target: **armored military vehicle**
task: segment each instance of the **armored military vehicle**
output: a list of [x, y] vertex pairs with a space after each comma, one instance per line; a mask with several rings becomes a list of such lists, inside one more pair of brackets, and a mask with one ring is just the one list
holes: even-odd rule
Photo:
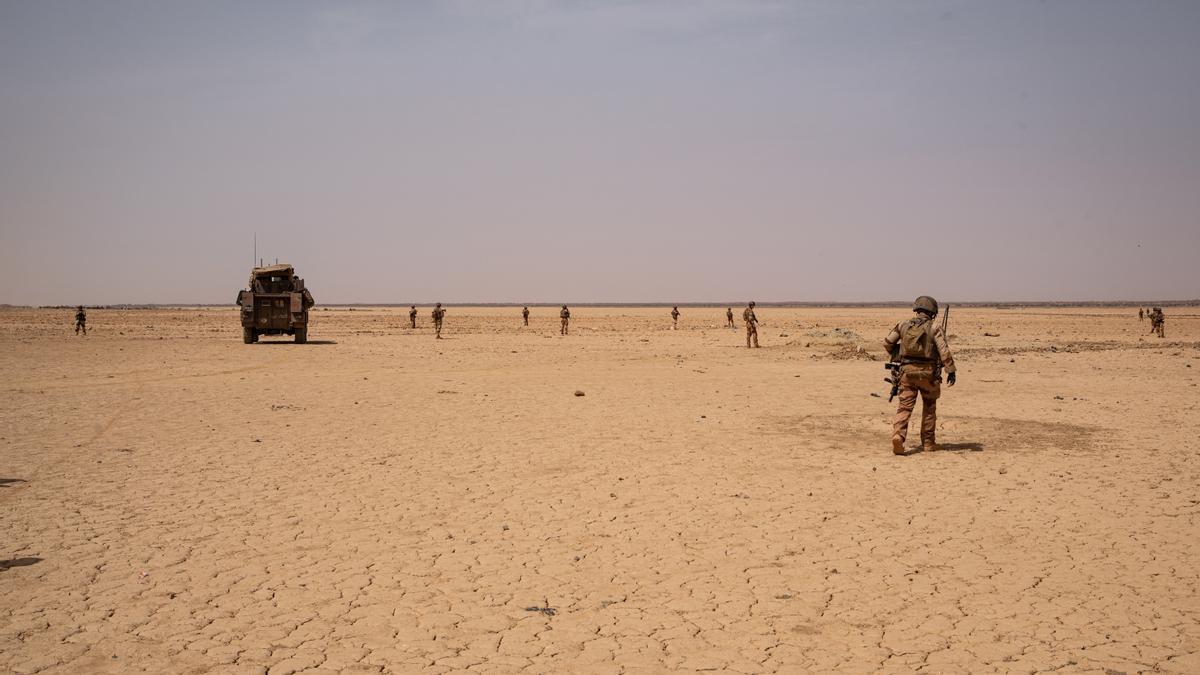
[[296, 343], [305, 343], [307, 339], [308, 311], [315, 303], [302, 278], [295, 276], [293, 266], [285, 264], [252, 268], [247, 290], [240, 291], [236, 302], [241, 308], [240, 312], [244, 343], [249, 344], [256, 342], [261, 335], [293, 335]]

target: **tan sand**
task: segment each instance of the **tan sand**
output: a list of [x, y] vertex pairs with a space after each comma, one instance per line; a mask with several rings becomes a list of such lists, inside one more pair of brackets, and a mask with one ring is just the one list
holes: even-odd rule
[[645, 672], [715, 670], [731, 672], [932, 671], [1200, 672], [1200, 413], [1200, 308], [1167, 308], [1167, 340], [1152, 339], [1133, 309], [955, 309], [950, 327], [962, 374], [942, 399], [939, 438], [949, 451], [892, 457], [882, 362], [858, 358], [859, 340], [877, 358], [884, 333], [906, 309], [760, 309], [762, 350], [745, 350], [743, 331], [723, 329], [724, 308], [681, 308], [680, 331], [671, 331], [669, 309], [573, 308], [572, 336], [559, 337], [556, 308], [534, 308], [531, 328], [520, 328], [520, 308], [449, 308], [443, 341], [434, 341], [426, 307], [417, 331], [406, 329], [407, 308], [315, 311], [310, 344], [242, 344], [235, 310], [91, 311], [89, 338], [72, 336], [72, 311], [0, 311], [0, 560], [0, 672], [102, 672]]

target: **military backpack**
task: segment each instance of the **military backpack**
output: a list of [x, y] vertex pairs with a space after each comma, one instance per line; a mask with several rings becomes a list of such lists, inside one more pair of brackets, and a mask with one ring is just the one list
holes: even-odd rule
[[930, 319], [922, 317], [915, 317], [901, 326], [900, 354], [904, 361], [931, 361], [935, 360], [936, 347], [934, 337], [934, 322]]

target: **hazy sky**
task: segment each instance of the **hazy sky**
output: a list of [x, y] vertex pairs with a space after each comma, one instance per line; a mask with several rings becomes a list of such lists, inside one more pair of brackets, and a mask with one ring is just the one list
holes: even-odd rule
[[1200, 297], [1200, 1], [1044, 1], [663, 1], [443, 0], [362, 3], [0, 0], [0, 303], [232, 302], [251, 265], [254, 231], [262, 258], [296, 264], [319, 302], [526, 301], [882, 300], [930, 293], [944, 300], [1179, 299]]

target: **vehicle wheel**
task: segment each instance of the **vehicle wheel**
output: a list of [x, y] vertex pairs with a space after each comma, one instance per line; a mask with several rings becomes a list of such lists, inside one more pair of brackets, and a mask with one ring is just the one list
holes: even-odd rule
[[253, 328], [243, 327], [243, 338], [244, 344], [252, 344], [256, 341], [257, 337]]
[[307, 339], [307, 328], [305, 327], [303, 328], [296, 328], [294, 333], [295, 339], [295, 344], [302, 344], [306, 343]]

